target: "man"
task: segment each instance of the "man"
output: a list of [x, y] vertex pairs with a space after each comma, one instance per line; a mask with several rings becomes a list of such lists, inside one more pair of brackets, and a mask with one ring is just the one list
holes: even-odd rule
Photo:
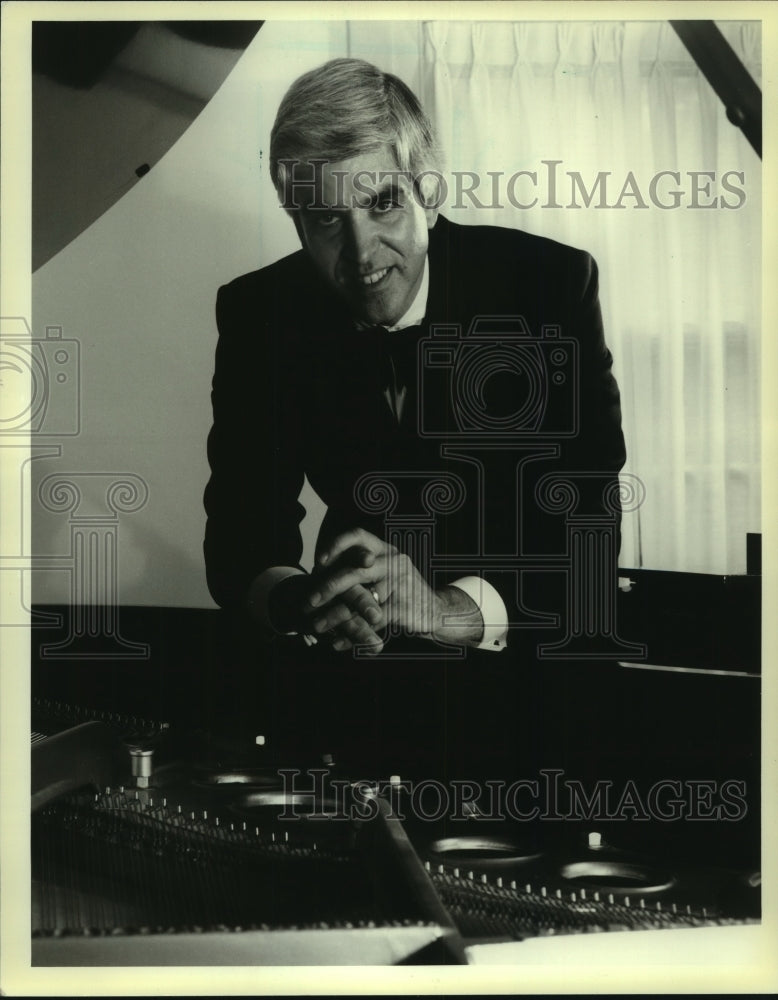
[[[587, 254], [520, 232], [491, 227], [453, 225], [440, 215], [439, 160], [432, 129], [416, 98], [400, 80], [362, 61], [340, 58], [297, 79], [282, 101], [271, 136], [271, 176], [303, 246], [299, 252], [221, 288], [217, 302], [218, 342], [213, 390], [214, 425], [208, 441], [212, 475], [206, 491], [206, 563], [211, 594], [222, 607], [245, 608], [267, 632], [301, 635], [341, 653], [426, 656], [471, 662], [486, 649], [493, 662], [479, 671], [515, 674], [526, 654], [526, 624], [547, 625], [564, 617], [564, 593], [550, 580], [565, 551], [565, 525], [546, 498], [548, 477], [560, 471], [585, 473], [582, 504], [596, 513], [603, 486], [613, 481], [625, 460], [618, 394], [603, 336], [594, 263]], [[302, 572], [299, 494], [305, 475], [327, 507], [311, 575]]]

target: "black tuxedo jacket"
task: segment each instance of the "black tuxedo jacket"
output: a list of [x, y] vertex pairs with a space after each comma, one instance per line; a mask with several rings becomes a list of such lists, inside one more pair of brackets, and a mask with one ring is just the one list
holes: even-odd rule
[[[297, 500], [305, 475], [328, 508], [319, 541], [356, 524], [405, 546], [435, 587], [469, 573], [487, 578], [503, 596], [511, 624], [521, 623], [531, 609], [562, 599], [568, 520], [573, 513], [611, 517], [618, 535], [618, 512], [603, 506], [602, 495], [625, 461], [618, 392], [603, 334], [595, 263], [588, 254], [539, 237], [504, 228], [459, 226], [440, 218], [429, 236], [430, 285], [425, 322], [417, 337], [403, 421], [398, 425], [385, 400], [381, 345], [358, 329], [302, 250], [220, 288], [217, 303], [218, 343], [212, 397], [214, 420], [207, 447], [212, 474], [205, 492], [207, 519], [205, 554], [209, 588], [216, 602], [225, 607], [241, 605], [255, 576], [272, 565], [298, 565], [303, 550], [298, 526], [305, 512]], [[555, 503], [550, 476], [567, 473], [579, 495], [576, 510]]]

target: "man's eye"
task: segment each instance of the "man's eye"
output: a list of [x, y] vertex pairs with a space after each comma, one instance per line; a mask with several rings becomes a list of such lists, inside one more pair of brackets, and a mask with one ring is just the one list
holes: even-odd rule
[[386, 213], [402, 207], [401, 203], [395, 199], [389, 198], [380, 198], [376, 204], [375, 210], [382, 213]]
[[316, 218], [317, 224], [323, 227], [331, 227], [335, 225], [340, 221], [338, 213], [323, 211], [316, 214]]

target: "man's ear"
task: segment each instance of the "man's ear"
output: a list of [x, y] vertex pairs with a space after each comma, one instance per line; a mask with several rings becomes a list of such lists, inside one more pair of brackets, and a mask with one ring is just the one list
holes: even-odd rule
[[424, 213], [426, 218], [428, 230], [432, 230], [437, 220], [439, 213], [439, 209], [436, 207], [428, 208], [424, 207]]

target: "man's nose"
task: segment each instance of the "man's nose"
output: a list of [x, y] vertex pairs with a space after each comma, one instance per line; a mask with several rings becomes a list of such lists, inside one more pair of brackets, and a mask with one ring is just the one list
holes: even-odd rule
[[376, 248], [377, 242], [377, 228], [369, 210], [355, 207], [348, 215], [346, 230], [346, 252], [352, 260], [362, 266], [369, 264]]

